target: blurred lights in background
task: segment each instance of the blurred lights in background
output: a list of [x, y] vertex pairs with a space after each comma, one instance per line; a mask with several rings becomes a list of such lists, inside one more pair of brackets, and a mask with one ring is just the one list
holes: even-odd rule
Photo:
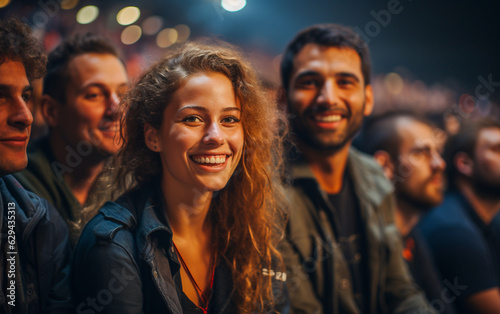
[[403, 80], [399, 74], [392, 72], [394, 73], [389, 73], [385, 76], [384, 81], [385, 88], [392, 94], [395, 95], [399, 95], [403, 90], [404, 84]]
[[10, 2], [10, 0], [0, 0], [0, 8], [6, 7]]
[[242, 9], [246, 6], [246, 0], [222, 0], [221, 2], [221, 6], [226, 10], [230, 12], [234, 12], [238, 11]]
[[67, 10], [73, 9], [77, 4], [78, 4], [79, 0], [62, 0], [60, 4], [62, 9]]
[[170, 28], [166, 28], [159, 32], [157, 36], [156, 41], [157, 45], [161, 48], [166, 48], [170, 46], [176, 42], [178, 38], [178, 33], [176, 29]]
[[145, 19], [142, 24], [143, 33], [146, 35], [153, 35], [157, 33], [161, 28], [163, 25], [163, 20], [161, 17], [157, 16], [152, 16]]
[[141, 12], [140, 12], [139, 8], [133, 6], [129, 6], [120, 10], [117, 14], [117, 22], [121, 25], [128, 25], [132, 24], [138, 20], [140, 16]]
[[190, 28], [186, 25], [180, 24], [174, 27], [174, 28], [177, 32], [177, 40], [176, 42], [180, 43], [185, 41], [189, 38], [190, 34]]
[[142, 35], [142, 29], [138, 26], [136, 25], [132, 25], [127, 27], [122, 31], [121, 35], [121, 39], [122, 43], [126, 45], [130, 45], [133, 44], [139, 40]]
[[90, 5], [88, 6], [82, 7], [78, 12], [76, 16], [76, 19], [78, 23], [83, 24], [88, 24], [92, 22], [97, 18], [99, 14], [99, 10], [96, 6]]

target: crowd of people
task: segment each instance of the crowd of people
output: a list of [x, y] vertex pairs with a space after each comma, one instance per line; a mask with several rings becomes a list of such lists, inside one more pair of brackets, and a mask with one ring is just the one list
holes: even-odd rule
[[[77, 34], [62, 41], [47, 57], [28, 26], [16, 19], [0, 20], [0, 313], [462, 313], [500, 313], [500, 122], [488, 118], [464, 120], [459, 131], [444, 141], [443, 132], [424, 116], [410, 111], [393, 111], [371, 116], [375, 104], [371, 79], [371, 63], [368, 45], [351, 28], [335, 24], [318, 24], [300, 31], [285, 48], [280, 69], [282, 84], [274, 100], [238, 48], [221, 41], [183, 43], [172, 48], [131, 84], [115, 46], [98, 34]], [[44, 88], [38, 107], [49, 128], [48, 134], [29, 142], [33, 117], [29, 107], [33, 92], [32, 81], [42, 78]]]

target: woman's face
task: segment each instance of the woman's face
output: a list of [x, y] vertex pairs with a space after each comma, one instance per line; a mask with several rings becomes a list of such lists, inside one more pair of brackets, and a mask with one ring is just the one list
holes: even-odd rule
[[174, 94], [163, 115], [162, 125], [158, 130], [146, 125], [145, 130], [146, 143], [150, 149], [160, 153], [162, 163], [163, 182], [169, 187], [175, 190], [179, 188], [198, 193], [220, 190], [226, 185], [238, 164], [241, 157], [244, 143], [244, 134], [241, 120], [241, 105], [236, 97], [230, 80], [225, 76], [219, 73], [209, 72], [191, 76]]

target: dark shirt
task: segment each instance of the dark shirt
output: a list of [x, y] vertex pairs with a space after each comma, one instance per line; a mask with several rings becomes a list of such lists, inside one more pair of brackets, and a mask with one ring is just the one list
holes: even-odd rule
[[[485, 225], [477, 215], [472, 207], [463, 195], [455, 191], [447, 195], [442, 205], [432, 211], [423, 218], [417, 227], [421, 230], [434, 257], [437, 267], [441, 274], [448, 293], [446, 295], [450, 298], [456, 297], [458, 302], [474, 294], [491, 288], [498, 287], [498, 280], [497, 267], [493, 261], [493, 256], [490, 246], [493, 240], [490, 236], [489, 226]], [[461, 309], [458, 304], [457, 309]]]
[[409, 234], [403, 239], [404, 245], [403, 256], [407, 262], [411, 273], [414, 278], [416, 283], [420, 286], [425, 293], [427, 298], [439, 313], [451, 314], [456, 313], [456, 311], [453, 305], [442, 300], [441, 293], [445, 287], [443, 285], [439, 272], [436, 267], [432, 256], [422, 234], [417, 228], [413, 228]]
[[366, 243], [362, 220], [360, 214], [360, 209], [354, 193], [350, 177], [347, 173], [344, 176], [342, 188], [340, 192], [336, 194], [329, 194], [328, 198], [334, 210], [329, 213], [330, 219], [335, 229], [337, 240], [351, 273], [354, 296], [361, 311], [364, 311], [364, 305], [367, 301], [366, 296], [368, 292], [366, 288], [368, 280], [366, 257]]
[[498, 282], [500, 283], [500, 211], [493, 219], [491, 223], [489, 228], [491, 237], [494, 241], [492, 249], [492, 254], [494, 261], [494, 265], [496, 265], [498, 278]]

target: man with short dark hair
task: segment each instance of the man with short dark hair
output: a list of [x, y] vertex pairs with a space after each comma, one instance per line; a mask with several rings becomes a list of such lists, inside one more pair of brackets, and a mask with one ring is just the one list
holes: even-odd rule
[[450, 188], [442, 205], [432, 211], [417, 225], [425, 237], [444, 280], [449, 283], [451, 292], [449, 294], [450, 300], [455, 302], [460, 313], [500, 313], [500, 262], [498, 249], [500, 241], [498, 231], [494, 229], [498, 221], [493, 221], [500, 209], [500, 122], [485, 119], [466, 122], [455, 136], [449, 138], [445, 147], [445, 158], [447, 162], [448, 181]]
[[47, 72], [44, 82], [43, 95], [41, 106], [42, 113], [49, 127], [49, 135], [35, 143], [29, 150], [29, 163], [26, 170], [16, 175], [17, 179], [28, 189], [45, 198], [57, 208], [70, 227], [72, 244], [75, 245], [79, 235], [82, 207], [91, 198], [90, 191], [98, 176], [102, 172], [105, 161], [119, 149], [119, 124], [117, 111], [122, 95], [126, 92], [128, 83], [126, 71], [118, 56], [116, 49], [104, 38], [90, 33], [77, 35], [64, 41], [49, 54]]
[[288, 283], [292, 310], [296, 313], [411, 313], [431, 311], [424, 297], [415, 286], [401, 255], [401, 239], [393, 221], [394, 200], [391, 185], [374, 160], [350, 147], [352, 139], [361, 126], [364, 118], [371, 113], [373, 106], [373, 92], [370, 83], [370, 61], [368, 48], [358, 35], [349, 28], [333, 24], [324, 24], [311, 27], [300, 32], [288, 46], [283, 56], [281, 67], [283, 90], [281, 102], [287, 107], [298, 154], [291, 171], [292, 185], [287, 191], [291, 206], [286, 245], [283, 250], [289, 276]]
[[395, 223], [403, 237], [404, 245], [403, 256], [407, 262], [413, 277], [426, 294], [427, 298], [440, 313], [455, 313], [453, 306], [443, 300], [441, 294], [444, 288], [440, 276], [424, 238], [416, 227], [422, 215], [443, 201], [445, 163], [440, 154], [444, 140], [444, 133], [427, 120], [410, 112], [394, 111], [385, 113], [370, 119], [364, 124], [362, 131], [356, 139], [354, 145], [364, 152], [373, 156], [383, 169], [386, 176], [394, 184], [396, 200]]
[[30, 100], [32, 90], [31, 80], [44, 76], [46, 57], [41, 46], [32, 35], [28, 26], [15, 19], [0, 21], [0, 229], [1, 233], [0, 246], [0, 313], [71, 313], [71, 305], [68, 270], [71, 251], [68, 241], [68, 229], [56, 210], [45, 201], [32, 193], [25, 191], [11, 174], [25, 168], [27, 163], [26, 149], [30, 135], [33, 118], [27, 104]]

